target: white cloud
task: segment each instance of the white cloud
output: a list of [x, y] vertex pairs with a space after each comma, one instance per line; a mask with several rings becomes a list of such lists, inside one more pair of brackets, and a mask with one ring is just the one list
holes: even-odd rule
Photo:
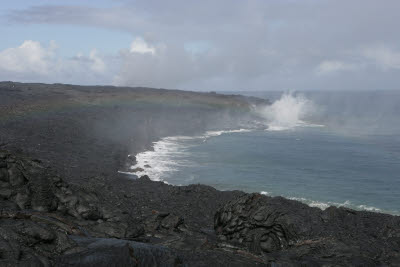
[[145, 42], [142, 38], [138, 37], [131, 43], [130, 50], [131, 53], [137, 53], [144, 54], [149, 53], [154, 55], [156, 51], [156, 49]]
[[15, 72], [19, 73], [30, 72], [43, 75], [47, 74], [50, 70], [51, 60], [54, 55], [54, 51], [56, 47], [55, 43], [53, 42], [50, 43], [49, 47], [43, 47], [39, 42], [28, 40], [23, 42], [23, 44], [18, 47], [6, 49], [0, 52], [0, 69], [3, 69], [4, 71]]
[[[400, 0], [388, 0], [384, 3], [374, 0], [339, 1], [335, 0], [317, 1], [283, 1], [279, 0], [263, 1], [202, 1], [188, 0], [155, 1], [136, 0], [132, 1], [118, 1], [107, 7], [94, 4], [76, 5], [72, 3], [60, 5], [42, 5], [7, 11], [2, 17], [12, 28], [14, 24], [34, 26], [38, 24], [50, 25], [53, 30], [59, 25], [66, 25], [90, 32], [92, 27], [112, 31], [122, 32], [130, 36], [142, 36], [131, 43], [120, 43], [122, 39], [113, 39], [115, 47], [123, 46], [127, 49], [104, 56], [100, 51], [71, 60], [59, 59], [60, 63], [55, 63], [58, 75], [48, 78], [58, 77], [60, 82], [86, 83], [90, 81], [110, 83], [114, 80], [117, 84], [211, 90], [277, 90], [292, 88], [296, 90], [357, 88], [376, 89], [384, 85], [386, 89], [398, 89], [400, 68], [400, 38], [397, 25]], [[88, 50], [88, 42], [83, 35], [78, 46]], [[364, 49], [367, 44], [383, 44], [383, 47], [371, 47]], [[18, 69], [11, 64], [7, 64], [8, 69]], [[8, 77], [5, 73], [0, 71], [0, 76]], [[53, 74], [53, 68], [46, 68]]]
[[53, 41], [47, 46], [43, 46], [40, 42], [28, 40], [23, 42], [20, 46], [6, 49], [0, 52], [0, 80], [32, 81], [39, 82], [59, 82], [70, 83], [93, 84], [110, 83], [114, 74], [110, 73], [105, 74], [110, 67], [109, 65], [114, 63], [107, 63], [104, 57], [100, 55], [96, 49], [92, 49], [89, 55], [78, 54], [77, 56], [70, 58], [65, 58], [57, 54], [57, 45]]
[[393, 51], [393, 50], [383, 45], [377, 45], [379, 46], [370, 47], [363, 49], [362, 53], [364, 57], [373, 61], [377, 65], [384, 70], [395, 69], [400, 69], [400, 52]]
[[322, 74], [320, 75], [327, 74], [342, 71], [353, 71], [361, 67], [353, 63], [349, 63], [337, 60], [327, 60], [322, 62], [318, 65], [318, 66], [316, 70], [317, 74]]
[[101, 57], [98, 56], [98, 53], [96, 49], [93, 49], [90, 53], [89, 58], [92, 62], [91, 67], [92, 70], [96, 72], [100, 72], [100, 73], [105, 71], [106, 69], [106, 65]]
[[124, 50], [120, 52], [120, 70], [114, 77], [113, 84], [117, 85], [130, 86], [168, 87], [173, 88], [180, 85], [189, 79], [193, 79], [195, 74], [189, 53], [182, 48], [180, 49], [175, 47], [167, 46], [162, 43], [158, 43], [153, 46], [143, 45], [137, 45], [144, 43], [137, 42], [137, 38], [129, 50]]

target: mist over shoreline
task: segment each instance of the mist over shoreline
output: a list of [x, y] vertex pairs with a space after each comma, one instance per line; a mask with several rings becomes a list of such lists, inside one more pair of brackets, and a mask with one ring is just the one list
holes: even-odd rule
[[[271, 91], [259, 92], [239, 91], [240, 94], [270, 99], [272, 103], [278, 101], [281, 97], [290, 94], [293, 98], [290, 107], [295, 108], [294, 103], [303, 103], [303, 119], [311, 123], [323, 125], [338, 133], [355, 136], [376, 135], [395, 135], [400, 133], [400, 124], [398, 119], [400, 116], [400, 91], [390, 90], [381, 90], [369, 91], [356, 90], [352, 91]], [[293, 109], [291, 113], [287, 108], [288, 114], [292, 114], [295, 117], [299, 115]], [[302, 102], [308, 102], [307, 105]]]
[[400, 0], [217, 0], [99, 0], [17, 0], [2, 2], [0, 6], [0, 113], [0, 266], [227, 266], [400, 266], [400, 47], [399, 20]]

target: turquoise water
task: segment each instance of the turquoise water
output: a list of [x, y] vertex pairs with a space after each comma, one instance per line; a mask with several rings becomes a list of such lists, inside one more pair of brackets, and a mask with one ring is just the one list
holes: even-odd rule
[[[279, 195], [302, 201], [312, 206], [325, 208], [330, 205], [343, 206], [361, 210], [379, 211], [394, 214], [400, 214], [400, 136], [396, 127], [397, 115], [393, 105], [391, 109], [392, 113], [387, 112], [385, 123], [392, 125], [377, 131], [375, 126], [380, 123], [371, 124], [377, 119], [370, 116], [370, 124], [366, 124], [364, 128], [360, 126], [349, 127], [350, 120], [340, 117], [341, 112], [323, 111], [331, 116], [321, 117], [321, 112], [309, 114], [303, 118], [297, 117], [298, 122], [289, 125], [285, 120], [280, 124], [286, 127], [272, 127], [265, 129], [243, 129], [239, 131], [215, 131], [192, 137], [169, 137], [156, 142], [153, 150], [138, 155], [139, 165], [149, 164], [151, 168], [145, 168], [145, 173], [155, 180], [162, 180], [175, 185], [183, 185], [197, 183], [207, 184], [222, 190], [232, 190], [237, 189], [249, 192], [261, 192], [265, 194], [275, 196]], [[318, 102], [323, 103], [307, 95], [307, 104]], [[273, 119], [266, 124], [277, 126], [279, 122]], [[291, 98], [290, 111], [295, 103]], [[289, 122], [297, 120], [290, 115]], [[343, 121], [341, 129], [337, 122]], [[367, 120], [360, 119], [364, 124]], [[376, 109], [375, 114], [381, 113]], [[391, 101], [398, 102], [391, 97]], [[282, 107], [281, 103], [275, 106]], [[372, 114], [369, 110], [366, 114]], [[388, 107], [387, 102], [384, 108]]]

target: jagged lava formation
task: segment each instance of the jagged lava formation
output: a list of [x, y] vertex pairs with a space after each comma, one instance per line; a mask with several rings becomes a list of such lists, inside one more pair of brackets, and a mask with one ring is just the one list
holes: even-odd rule
[[0, 84], [0, 265], [11, 266], [257, 266], [396, 266], [400, 265], [400, 218], [396, 216], [332, 207], [324, 211], [287, 199], [233, 191], [219, 191], [206, 185], [174, 186], [152, 181], [147, 176], [137, 178], [117, 173], [127, 164], [128, 154], [134, 154], [151, 147], [152, 142], [164, 136], [182, 134], [193, 134], [217, 127], [231, 127], [251, 121], [250, 105], [269, 104], [260, 100], [234, 96], [141, 88], [89, 87], [66, 85], [25, 84], [6, 82]]

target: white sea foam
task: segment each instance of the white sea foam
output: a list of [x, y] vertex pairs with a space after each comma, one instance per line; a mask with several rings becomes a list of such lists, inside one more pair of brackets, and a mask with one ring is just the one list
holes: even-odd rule
[[[165, 137], [158, 141], [153, 143], [153, 148], [154, 149], [142, 152], [136, 155], [136, 164], [130, 167], [131, 172], [128, 172], [137, 176], [148, 175], [151, 180], [158, 181], [162, 181], [172, 173], [178, 171], [179, 168], [189, 166], [193, 163], [188, 160], [189, 156], [188, 149], [193, 146], [201, 145], [204, 142], [211, 138], [226, 134], [249, 132], [249, 129], [238, 129], [236, 130], [210, 131], [205, 132], [203, 135], [191, 136], [177, 136]], [[189, 180], [194, 178], [188, 177]]]
[[252, 130], [248, 129], [239, 129], [237, 130], [233, 130], [217, 131], [207, 131], [204, 136], [205, 137], [210, 137], [219, 136], [223, 134], [234, 133], [250, 132]]
[[[341, 203], [337, 202], [323, 202], [309, 199], [301, 197], [286, 197], [287, 199], [294, 200], [304, 203], [311, 207], [315, 207], [324, 210], [330, 207], [331, 206], [340, 207], [344, 207], [357, 210], [362, 210], [376, 212], [384, 212], [384, 211], [378, 208], [372, 206], [362, 205], [357, 205], [352, 203], [348, 200], [345, 201]], [[262, 192], [261, 190], [260, 194], [269, 196], [274, 195], [269, 192], [263, 191]]]
[[322, 209], [320, 210], [324, 210], [330, 206], [343, 207], [349, 208], [357, 210], [361, 210], [377, 212], [382, 212], [382, 210], [378, 208], [372, 206], [362, 205], [357, 205], [352, 203], [348, 200], [344, 201], [343, 203], [333, 202], [327, 201], [329, 202], [323, 202], [312, 200], [305, 198], [292, 197], [288, 197], [288, 199], [295, 200], [302, 202], [310, 206], [311, 207], [316, 207]]
[[[186, 150], [189, 146], [185, 146], [184, 140], [188, 140], [183, 137], [167, 137], [153, 144], [153, 150], [143, 152], [136, 155], [137, 164], [129, 168], [138, 176], [147, 175], [153, 180], [158, 181], [162, 180], [160, 175], [163, 173], [172, 172], [176, 171], [178, 167], [190, 164], [184, 159], [188, 156]], [[180, 142], [181, 139], [184, 142]]]

